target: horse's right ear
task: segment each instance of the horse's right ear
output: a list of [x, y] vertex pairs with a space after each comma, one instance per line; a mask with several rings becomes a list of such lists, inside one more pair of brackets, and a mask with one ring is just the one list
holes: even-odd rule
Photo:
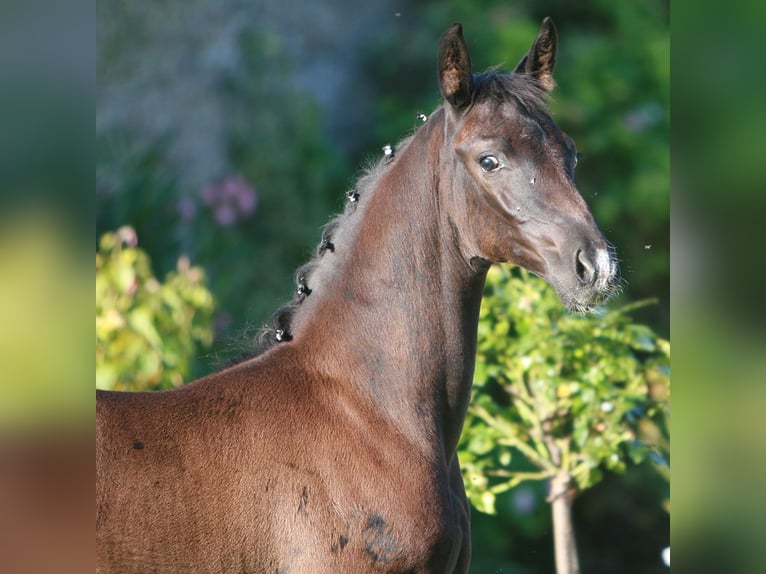
[[456, 23], [447, 30], [440, 39], [438, 53], [438, 68], [441, 93], [447, 101], [456, 109], [461, 109], [470, 103], [471, 95], [471, 80], [472, 76], [470, 56], [462, 34], [462, 24]]

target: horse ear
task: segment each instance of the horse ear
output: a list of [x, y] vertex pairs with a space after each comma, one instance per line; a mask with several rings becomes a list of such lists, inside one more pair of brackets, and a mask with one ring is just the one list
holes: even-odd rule
[[456, 109], [461, 109], [470, 103], [471, 95], [471, 80], [472, 76], [470, 56], [462, 34], [462, 25], [456, 22], [443, 35], [439, 42], [438, 57], [439, 78], [441, 92], [445, 99]]
[[514, 70], [515, 73], [527, 74], [533, 76], [544, 90], [550, 92], [555, 86], [553, 75], [553, 70], [555, 63], [557, 44], [557, 32], [552, 20], [546, 17], [543, 21], [538, 35], [528, 53], [523, 57]]

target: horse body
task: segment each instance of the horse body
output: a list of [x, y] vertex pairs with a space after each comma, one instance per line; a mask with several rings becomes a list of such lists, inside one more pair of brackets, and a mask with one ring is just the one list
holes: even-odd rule
[[467, 572], [470, 557], [469, 510], [455, 453], [471, 390], [479, 309], [487, 267], [496, 260], [519, 263], [554, 283], [566, 305], [580, 310], [605, 297], [613, 286], [617, 266], [571, 179], [572, 144], [547, 115], [538, 98], [550, 85], [556, 32], [548, 20], [515, 74], [473, 75], [460, 27], [453, 25], [440, 42], [439, 77], [445, 104], [359, 184], [340, 223], [334, 226], [311, 270], [298, 278], [300, 302], [292, 311], [288, 329], [278, 320], [275, 346], [255, 358], [172, 391], [157, 393], [97, 393], [97, 518], [99, 572], [434, 572]]
[[[277, 348], [255, 371], [269, 377], [270, 362], [292, 363], [291, 375], [273, 392], [259, 392], [269, 380], [240, 367], [202, 380], [180, 393], [170, 392], [157, 399], [137, 395], [119, 405], [105, 402], [103, 426], [120, 430], [116, 437], [105, 431], [101, 458], [119, 461], [119, 466], [104, 464], [98, 483], [108, 485], [106, 493], [97, 488], [97, 501], [110, 500], [99, 508], [102, 564], [120, 572], [353, 572], [377, 569], [383, 571], [422, 571], [430, 563], [434, 571], [451, 571], [456, 559], [449, 556], [460, 548], [461, 522], [467, 530], [466, 506], [455, 508], [447, 467], [402, 435], [384, 417], [345, 388], [343, 379], [318, 379], [298, 366], [301, 359]], [[130, 414], [141, 412], [140, 425], [130, 419]], [[130, 541], [113, 547], [111, 540]]]

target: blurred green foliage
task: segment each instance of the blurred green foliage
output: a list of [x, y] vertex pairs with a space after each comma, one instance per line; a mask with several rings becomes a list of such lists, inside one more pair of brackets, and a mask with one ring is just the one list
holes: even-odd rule
[[495, 513], [495, 496], [526, 480], [546, 480], [565, 471], [574, 479], [580, 492], [600, 482], [603, 470], [624, 472], [628, 466], [642, 463], [652, 451], [656, 465], [669, 479], [669, 444], [667, 420], [669, 413], [669, 342], [657, 336], [649, 327], [634, 323], [628, 313], [642, 303], [591, 315], [565, 313], [553, 288], [521, 268], [495, 267], [490, 271], [480, 318], [474, 392], [460, 445], [460, 455], [468, 496], [478, 510]]
[[85, 260], [76, 253], [76, 234], [75, 227], [61, 221], [59, 211], [47, 205], [0, 211], [0, 361], [0, 444], [10, 436], [46, 431], [62, 426], [68, 430], [89, 430], [93, 405], [92, 384], [92, 321], [92, 276], [89, 271], [92, 259]]
[[[253, 349], [239, 334], [267, 320], [273, 311], [290, 295], [291, 278], [296, 268], [311, 256], [321, 228], [341, 205], [346, 178], [350, 179], [354, 169], [335, 148], [324, 142], [317, 105], [310, 96], [297, 90], [290, 81], [290, 68], [280, 38], [272, 33], [245, 32], [238, 40], [244, 73], [221, 80], [217, 96], [226, 108], [224, 131], [225, 153], [231, 172], [221, 173], [219, 179], [192, 189], [172, 169], [165, 137], [144, 146], [137, 145], [138, 135], [126, 129], [98, 133], [97, 230], [99, 234], [128, 223], [134, 227], [158, 274], [172, 270], [180, 253], [187, 255], [206, 271], [210, 287], [217, 299], [214, 360], [195, 369], [198, 376]], [[219, 220], [214, 206], [204, 201], [205, 187], [219, 185], [233, 177], [241, 178], [251, 186], [257, 202], [252, 212], [229, 223]]]
[[101, 389], [120, 390], [153, 390], [170, 388], [181, 385], [189, 373], [191, 360], [199, 346], [209, 346], [212, 341], [212, 315], [215, 301], [205, 284], [205, 275], [201, 268], [191, 266], [187, 257], [179, 258], [176, 271], [168, 273], [164, 283], [160, 283], [153, 275], [149, 258], [143, 250], [136, 247], [137, 239], [134, 229], [124, 226], [114, 233], [106, 233], [101, 237], [96, 255], [96, 387]]

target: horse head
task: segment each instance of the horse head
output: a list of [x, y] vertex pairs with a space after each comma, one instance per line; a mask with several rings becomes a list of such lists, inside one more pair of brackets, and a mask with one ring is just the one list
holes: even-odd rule
[[553, 70], [556, 58], [557, 34], [552, 21], [546, 18], [531, 48], [511, 73], [501, 73], [493, 69], [480, 74], [472, 73], [470, 56], [459, 23], [445, 31], [439, 45], [439, 82], [444, 101], [446, 152], [443, 156], [449, 176], [442, 188], [452, 224], [457, 231], [459, 247], [465, 259], [473, 265], [484, 262], [508, 262], [517, 264], [540, 276], [555, 287], [564, 305], [571, 310], [585, 311], [602, 302], [614, 291], [618, 281], [618, 265], [613, 250], [602, 234], [576, 186], [574, 174], [577, 154], [574, 141], [555, 124], [545, 104], [545, 98], [554, 87]]

